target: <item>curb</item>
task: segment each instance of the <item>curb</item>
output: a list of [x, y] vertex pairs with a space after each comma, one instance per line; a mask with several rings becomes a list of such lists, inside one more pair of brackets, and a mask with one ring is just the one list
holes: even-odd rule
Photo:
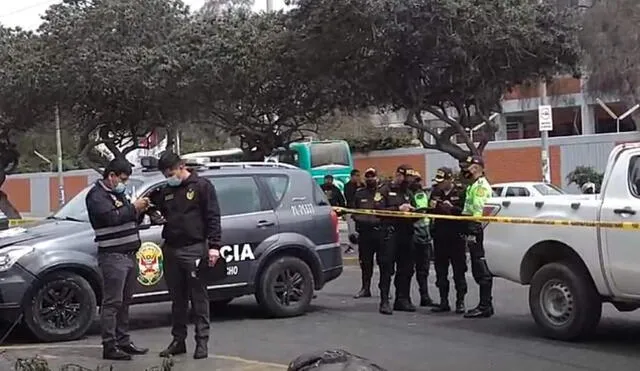
[[343, 256], [343, 265], [346, 266], [358, 266], [359, 264], [359, 260], [357, 256]]

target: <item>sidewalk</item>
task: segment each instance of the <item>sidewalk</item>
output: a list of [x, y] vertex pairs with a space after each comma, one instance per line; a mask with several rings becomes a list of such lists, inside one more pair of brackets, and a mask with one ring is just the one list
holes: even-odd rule
[[[10, 347], [0, 347], [0, 370], [15, 370], [14, 365], [18, 359], [32, 358], [37, 356], [46, 361], [51, 371], [97, 371], [164, 371], [162, 367], [163, 359], [154, 353], [143, 356], [136, 356], [133, 361], [106, 361], [101, 358], [102, 348], [98, 345], [68, 344], [58, 345], [30, 345]], [[286, 365], [268, 363], [231, 356], [210, 354], [209, 358], [204, 360], [194, 360], [190, 353], [173, 359], [174, 363], [172, 371], [194, 371], [213, 370], [236, 371], [282, 371], [287, 369]]]

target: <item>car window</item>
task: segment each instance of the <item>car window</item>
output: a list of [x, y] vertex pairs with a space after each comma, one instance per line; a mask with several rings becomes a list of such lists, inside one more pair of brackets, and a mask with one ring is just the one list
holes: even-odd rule
[[227, 177], [212, 177], [208, 178], [215, 186], [217, 196], [221, 214], [222, 216], [244, 214], [266, 210], [266, 208], [263, 208], [259, 190], [254, 178], [251, 176], [231, 176]]
[[502, 187], [493, 187], [493, 196], [496, 197], [500, 197], [504, 188]]
[[277, 204], [279, 204], [284, 196], [288, 188], [289, 182], [288, 176], [282, 175], [264, 175], [266, 176], [261, 176], [268, 188]]
[[[89, 222], [88, 212], [86, 206], [86, 196], [89, 191], [95, 185], [91, 184], [80, 192], [59, 209], [53, 216], [53, 218], [60, 219], [70, 219]], [[142, 181], [135, 179], [130, 179], [126, 184], [126, 193], [129, 198], [135, 189], [139, 189], [143, 185]]]
[[506, 197], [515, 197], [530, 196], [530, 193], [526, 188], [522, 187], [508, 187], [506, 193]]
[[560, 195], [564, 194], [564, 191], [552, 185], [548, 184], [536, 184], [532, 186], [542, 195]]
[[640, 198], [640, 156], [635, 156], [630, 159], [628, 174], [628, 182], [629, 188], [631, 192], [635, 197]]
[[322, 206], [326, 205], [330, 205], [325, 193], [317, 182], [315, 180], [313, 181], [314, 187], [314, 201], [316, 205]]

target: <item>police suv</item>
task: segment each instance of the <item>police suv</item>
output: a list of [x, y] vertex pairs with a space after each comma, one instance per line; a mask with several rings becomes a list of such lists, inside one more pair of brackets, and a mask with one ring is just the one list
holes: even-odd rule
[[[308, 173], [291, 165], [268, 163], [198, 163], [197, 172], [215, 185], [222, 217], [222, 246], [220, 251], [227, 263], [225, 279], [209, 283], [209, 295], [213, 306], [225, 305], [237, 297], [254, 294], [259, 304], [270, 316], [285, 317], [304, 314], [315, 292], [342, 273], [343, 265], [339, 239], [338, 217], [317, 184]], [[14, 322], [21, 319], [39, 341], [66, 341], [81, 338], [91, 324], [102, 295], [97, 259], [97, 248], [85, 205], [85, 197], [92, 185], [82, 191], [53, 215], [32, 225], [25, 225], [0, 232], [0, 319]], [[153, 225], [146, 216], [140, 225], [141, 246], [136, 255], [138, 270], [136, 291], [133, 298], [134, 304], [170, 301], [163, 275], [161, 226]], [[146, 196], [164, 185], [166, 179], [153, 168], [153, 161], [146, 160], [146, 170], [134, 172], [127, 185], [131, 199]]]

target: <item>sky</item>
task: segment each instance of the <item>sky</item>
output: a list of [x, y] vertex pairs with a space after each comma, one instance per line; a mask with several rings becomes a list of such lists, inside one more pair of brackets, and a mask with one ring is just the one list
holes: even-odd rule
[[[25, 29], [35, 30], [40, 25], [40, 17], [50, 5], [61, 2], [60, 0], [23, 0], [19, 1], [13, 0], [0, 0], [0, 23], [6, 27], [14, 27], [19, 26]], [[193, 10], [197, 10], [204, 4], [205, 0], [182, 0]], [[266, 9], [266, 0], [256, 0], [253, 9], [257, 11]], [[273, 5], [275, 10], [284, 8], [284, 0], [273, 0]]]

